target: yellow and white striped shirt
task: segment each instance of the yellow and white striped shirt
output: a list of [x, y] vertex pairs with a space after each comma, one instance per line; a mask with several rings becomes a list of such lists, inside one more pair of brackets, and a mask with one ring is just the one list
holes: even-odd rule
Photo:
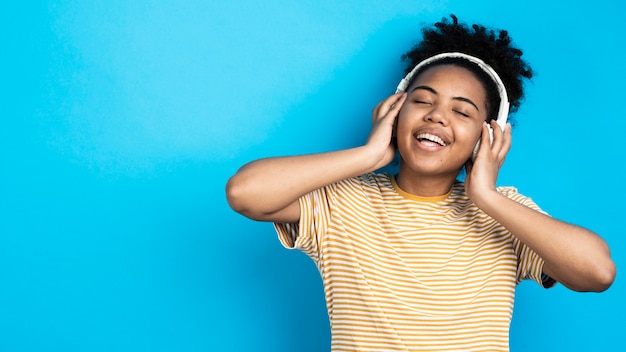
[[[465, 193], [463, 184], [457, 182], [448, 194], [438, 197], [417, 197], [402, 191], [390, 175], [372, 173], [332, 184], [300, 198], [301, 217], [298, 224], [275, 224], [281, 243], [288, 248], [299, 248], [314, 260], [322, 276], [331, 328], [332, 351], [509, 351], [509, 330], [516, 284], [526, 278], [542, 283], [542, 259], [518, 240], [502, 226], [475, 206]], [[519, 194], [514, 187], [498, 187], [500, 193], [533, 209], [540, 210], [532, 200]]]

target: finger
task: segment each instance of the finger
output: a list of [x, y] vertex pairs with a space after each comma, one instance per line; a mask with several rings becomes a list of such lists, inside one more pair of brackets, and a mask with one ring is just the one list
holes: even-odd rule
[[499, 126], [495, 120], [491, 120], [488, 124], [490, 128], [490, 140], [491, 138], [490, 145], [490, 149], [492, 152], [494, 156], [498, 154], [497, 153], [501, 145], [501, 137], [502, 133], [499, 127]]
[[405, 92], [400, 92], [402, 93], [397, 93], [391, 96], [393, 97], [391, 98], [395, 98], [395, 100], [391, 106], [391, 109], [395, 109], [399, 110], [404, 102], [407, 96], [407, 93]]
[[399, 111], [406, 97], [406, 93], [402, 92], [400, 93], [396, 93], [392, 95], [383, 102], [381, 106], [380, 113], [381, 117], [386, 115], [393, 111], [394, 112]]
[[479, 154], [481, 149], [490, 149], [491, 143], [492, 145], [491, 137], [490, 128], [487, 122], [484, 122], [482, 126], [481, 140], [481, 144], [479, 148]]
[[372, 111], [372, 124], [374, 124], [379, 120], [386, 115], [386, 112], [390, 109], [386, 106], [394, 104], [393, 103], [389, 101], [395, 101], [394, 96], [397, 94], [395, 94], [386, 98], [382, 101], [377, 104]]
[[376, 122], [379, 118], [379, 112], [384, 102], [379, 102], [374, 108], [372, 112], [372, 124], [375, 124]]
[[493, 131], [493, 142], [491, 146], [491, 149], [494, 160], [497, 162], [499, 167], [502, 166], [509, 151], [511, 146], [511, 132], [509, 123], [506, 124], [503, 131], [499, 124], [492, 120], [490, 124]]
[[500, 140], [503, 134], [503, 131], [501, 127], [496, 121], [497, 120], [491, 120], [490, 123], [490, 125], [493, 131], [494, 135], [494, 142], [497, 138], [497, 140]]
[[[506, 143], [505, 132], [500, 125], [495, 120], [491, 120], [490, 123], [491, 127], [493, 131], [493, 150], [498, 152], [505, 146], [504, 144]], [[508, 124], [508, 122], [505, 126], [505, 130]]]
[[406, 97], [406, 93], [396, 93], [386, 99], [380, 103], [375, 109], [373, 113], [372, 120], [372, 124], [376, 124], [380, 122], [385, 119], [391, 119], [395, 120], [404, 102]]
[[503, 136], [502, 134], [502, 145], [498, 155], [498, 157], [503, 163], [506, 156], [510, 150], [512, 143], [512, 135], [510, 122], [505, 125]]

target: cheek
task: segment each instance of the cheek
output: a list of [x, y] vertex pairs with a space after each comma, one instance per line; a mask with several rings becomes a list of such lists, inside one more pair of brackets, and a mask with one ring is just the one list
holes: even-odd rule
[[482, 131], [482, 123], [477, 123], [479, 124], [473, 124], [466, 126], [463, 128], [462, 133], [464, 137], [468, 142], [469, 144], [473, 144], [475, 143], [480, 139]]
[[396, 120], [394, 124], [394, 132], [396, 133], [404, 131], [407, 127], [407, 121], [409, 120], [406, 113], [405, 108], [401, 109]]
[[402, 113], [400, 112], [398, 116], [394, 122], [392, 134], [395, 138], [397, 138], [401, 136], [406, 127], [405, 119], [402, 118]]

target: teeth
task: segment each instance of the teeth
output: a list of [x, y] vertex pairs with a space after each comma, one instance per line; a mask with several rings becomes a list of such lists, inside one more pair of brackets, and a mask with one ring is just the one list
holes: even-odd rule
[[437, 136], [427, 133], [421, 133], [416, 136], [416, 139], [421, 140], [427, 140], [438, 144], [442, 146], [446, 146], [446, 144], [442, 139]]

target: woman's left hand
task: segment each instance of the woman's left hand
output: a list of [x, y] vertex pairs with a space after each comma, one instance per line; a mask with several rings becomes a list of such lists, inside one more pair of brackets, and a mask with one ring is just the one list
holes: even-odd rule
[[469, 160], [466, 164], [466, 171], [465, 190], [469, 197], [473, 200], [475, 204], [479, 205], [482, 196], [487, 194], [491, 191], [496, 191], [496, 183], [499, 171], [505, 160], [511, 146], [511, 126], [507, 122], [504, 131], [493, 119], [490, 124], [493, 131], [493, 142], [490, 143], [489, 127], [486, 122], [483, 125], [482, 130], [481, 143], [475, 160]]

